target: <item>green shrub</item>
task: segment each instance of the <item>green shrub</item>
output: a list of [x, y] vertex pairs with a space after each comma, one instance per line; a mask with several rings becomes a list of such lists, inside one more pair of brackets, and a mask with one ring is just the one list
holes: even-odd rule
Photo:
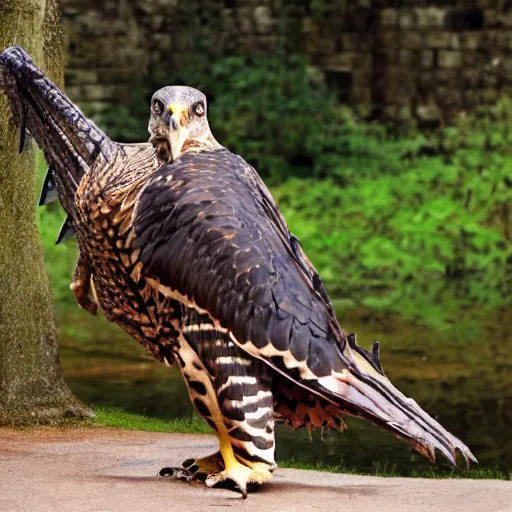
[[[385, 167], [378, 169], [377, 175], [353, 173], [349, 182], [339, 181], [336, 174], [325, 180], [305, 180], [293, 178], [273, 190], [283, 212], [334, 295], [354, 298], [372, 310], [396, 311], [434, 324], [453, 317], [464, 308], [476, 304], [497, 307], [506, 303], [512, 292], [512, 137], [512, 118], [510, 101], [505, 99], [493, 109], [462, 118], [457, 125], [436, 135], [434, 156], [402, 159], [402, 171], [388, 173]], [[400, 146], [403, 140], [397, 139], [392, 143]]]
[[[145, 140], [150, 94], [163, 85], [184, 83], [198, 87], [210, 98], [209, 120], [218, 140], [253, 164], [272, 187], [280, 207], [334, 296], [347, 297], [372, 310], [395, 311], [422, 321], [441, 322], [474, 304], [497, 307], [511, 298], [512, 232], [512, 125], [511, 102], [505, 98], [495, 107], [461, 117], [456, 125], [430, 135], [412, 131], [405, 135], [380, 124], [361, 121], [348, 109], [337, 104], [330, 92], [310, 71], [303, 57], [267, 58], [226, 57], [211, 63], [197, 59], [183, 72], [152, 77], [146, 88], [135, 92], [134, 108], [119, 106], [103, 112], [101, 119], [110, 135], [118, 139]], [[68, 287], [76, 249], [52, 246], [61, 218], [53, 206], [39, 214], [56, 299], [71, 299]]]
[[[403, 158], [410, 158], [424, 147], [427, 139], [420, 134], [398, 141], [390, 136], [387, 128], [376, 123], [361, 123], [356, 121], [350, 110], [337, 104], [331, 92], [310, 71], [304, 58], [299, 56], [250, 58], [233, 55], [210, 63], [196, 59], [181, 73], [161, 74], [151, 79], [146, 89], [139, 88], [133, 106], [119, 105], [112, 106], [102, 112], [99, 121], [114, 139], [132, 142], [147, 139], [147, 123], [150, 97], [156, 89], [169, 84], [187, 84], [201, 89], [209, 99], [209, 120], [214, 134], [221, 143], [253, 164], [262, 176], [275, 183], [292, 176], [322, 178], [335, 175], [341, 180], [350, 180], [353, 174], [377, 175], [383, 172], [397, 173], [403, 168]], [[137, 124], [141, 131], [134, 129]]]

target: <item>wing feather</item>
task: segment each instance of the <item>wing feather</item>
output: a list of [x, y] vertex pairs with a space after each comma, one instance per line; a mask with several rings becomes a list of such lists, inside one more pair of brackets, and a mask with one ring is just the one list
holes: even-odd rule
[[[134, 248], [140, 248], [140, 258], [144, 264], [143, 273], [156, 284], [169, 290], [170, 294], [207, 312], [218, 328], [227, 329], [232, 340], [249, 354], [262, 360], [300, 386], [341, 407], [344, 413], [363, 416], [383, 427], [407, 438], [417, 450], [433, 459], [435, 447], [439, 449], [455, 464], [454, 451], [457, 447], [468, 460], [473, 458], [467, 447], [448, 433], [413, 402], [395, 389], [379, 368], [377, 345], [371, 355], [357, 345], [354, 335], [346, 336], [337, 323], [331, 303], [317, 272], [306, 257], [298, 241], [289, 231], [271, 196], [252, 167], [239, 157], [226, 150], [184, 154], [176, 162], [155, 171], [139, 195], [132, 219], [135, 232]], [[318, 409], [313, 402], [298, 412], [278, 402], [278, 413], [291, 414], [290, 421], [299, 426]], [[331, 414], [316, 416], [313, 425], [331, 421], [341, 426], [336, 409]], [[287, 386], [280, 386], [276, 396], [284, 401], [282, 395]], [[327, 411], [327, 405], [322, 401], [320, 411]], [[308, 394], [301, 393], [296, 398], [309, 398]], [[369, 364], [377, 371], [371, 373]], [[296, 394], [295, 386], [289, 388]]]
[[345, 336], [337, 323], [326, 291], [314, 268], [304, 254], [297, 238], [292, 235], [270, 194], [254, 169], [242, 159], [226, 150], [185, 154], [178, 161], [156, 171], [140, 195], [134, 212], [135, 246], [141, 249], [140, 257], [145, 266], [144, 273], [183, 295], [203, 309], [221, 326], [229, 330], [242, 348], [296, 380], [297, 370], [301, 379], [320, 378], [345, 367], [340, 350]]

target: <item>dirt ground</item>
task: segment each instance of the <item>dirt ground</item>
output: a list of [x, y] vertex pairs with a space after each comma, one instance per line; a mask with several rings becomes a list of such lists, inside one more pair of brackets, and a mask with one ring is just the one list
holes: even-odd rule
[[285, 511], [402, 512], [444, 511], [451, 512], [512, 512], [512, 482], [488, 480], [442, 480], [370, 477], [288, 469], [277, 470], [272, 482], [243, 502], [240, 495], [227, 490], [209, 489], [202, 484], [192, 484], [155, 476], [163, 466], [178, 465], [190, 456], [205, 455], [216, 450], [215, 438], [204, 435], [167, 434], [99, 428], [61, 430], [41, 428], [23, 431], [0, 429], [0, 512], [165, 512], [177, 510], [214, 511], [233, 507], [250, 512]]

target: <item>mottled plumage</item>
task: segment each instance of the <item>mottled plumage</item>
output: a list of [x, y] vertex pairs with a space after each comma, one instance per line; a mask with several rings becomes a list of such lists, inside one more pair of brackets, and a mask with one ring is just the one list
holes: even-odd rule
[[433, 461], [438, 448], [454, 465], [456, 448], [468, 460], [475, 460], [468, 448], [393, 386], [381, 369], [376, 342], [370, 353], [357, 345], [355, 335], [347, 335], [339, 325], [323, 283], [294, 237], [257, 172], [243, 159], [219, 145], [208, 127], [206, 97], [197, 90], [185, 87], [166, 87], [152, 97], [149, 127], [152, 145], [121, 145], [110, 140], [77, 110], [18, 47], [0, 53], [0, 86], [7, 92], [16, 121], [30, 130], [50, 161], [51, 171], [40, 201], [42, 205], [55, 185], [78, 239], [80, 255], [72, 287], [80, 305], [95, 314], [97, 304], [88, 297], [91, 276], [99, 304], [108, 319], [120, 325], [161, 361], [178, 363], [195, 407], [215, 431], [220, 443], [219, 452], [202, 459], [184, 461], [182, 468], [163, 468], [161, 475], [172, 474], [186, 480], [200, 479], [210, 486], [234, 487], [244, 493], [269, 480], [275, 465], [274, 421], [282, 421], [294, 428], [345, 429], [344, 415], [360, 416], [396, 434]]

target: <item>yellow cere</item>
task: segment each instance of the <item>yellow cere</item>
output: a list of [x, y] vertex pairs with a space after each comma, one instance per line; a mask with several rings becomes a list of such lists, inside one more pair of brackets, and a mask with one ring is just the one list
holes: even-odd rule
[[179, 113], [188, 107], [185, 105], [181, 103], [173, 103], [168, 106], [168, 111], [174, 114]]

